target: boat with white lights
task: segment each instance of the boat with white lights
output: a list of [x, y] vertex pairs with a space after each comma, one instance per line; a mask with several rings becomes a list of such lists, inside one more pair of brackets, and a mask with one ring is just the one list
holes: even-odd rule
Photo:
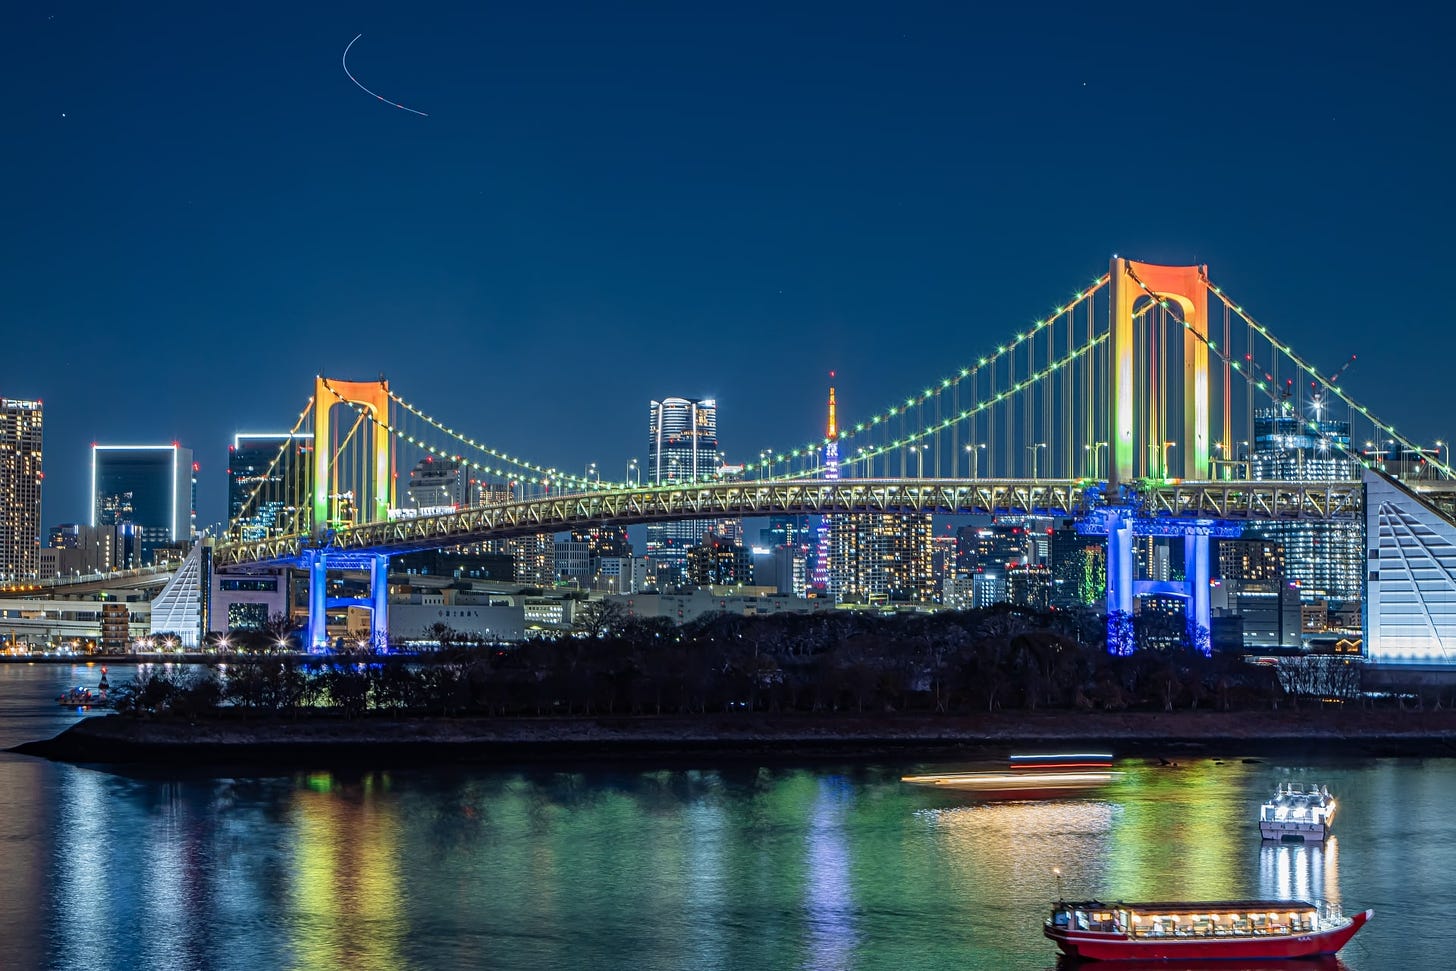
[[1120, 961], [1284, 960], [1333, 955], [1374, 915], [1372, 909], [1347, 917], [1302, 901], [1253, 900], [1188, 902], [1109, 903], [1093, 900], [1077, 902], [1058, 901], [1044, 924], [1044, 935], [1055, 942], [1065, 955], [1081, 960]]
[[1336, 801], [1324, 785], [1307, 785], [1287, 782], [1278, 784], [1273, 797], [1261, 805], [1259, 817], [1260, 832], [1264, 839], [1285, 842], [1323, 842], [1336, 810]]
[[904, 776], [901, 782], [938, 788], [973, 792], [985, 797], [1028, 798], [1063, 795], [1069, 792], [1098, 788], [1114, 782], [1121, 774], [1112, 770], [1112, 755], [1107, 753], [1012, 755], [1006, 771], [976, 771]]

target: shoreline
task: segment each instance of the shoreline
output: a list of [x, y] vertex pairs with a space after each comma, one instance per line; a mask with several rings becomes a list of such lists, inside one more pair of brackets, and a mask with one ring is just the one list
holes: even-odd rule
[[941, 761], [976, 758], [999, 759], [1016, 750], [1046, 748], [1106, 749], [1118, 757], [1179, 757], [1293, 755], [1320, 757], [1456, 757], [1456, 711], [1220, 712], [1185, 710], [1171, 713], [1005, 712], [972, 715], [722, 714], [692, 716], [364, 717], [353, 720], [317, 714], [301, 719], [136, 719], [115, 715], [86, 718], [52, 739], [27, 742], [8, 751], [71, 763], [270, 766], [290, 768], [340, 766], [386, 767], [457, 764], [508, 766], [556, 762], [806, 761], [823, 759]]

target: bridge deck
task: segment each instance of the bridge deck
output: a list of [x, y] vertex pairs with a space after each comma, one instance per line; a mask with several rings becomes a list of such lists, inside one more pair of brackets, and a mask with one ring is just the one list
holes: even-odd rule
[[[1109, 503], [1102, 483], [1087, 480], [947, 479], [893, 478], [714, 483], [582, 492], [465, 509], [446, 514], [366, 524], [337, 530], [320, 541], [300, 534], [255, 541], [218, 543], [213, 559], [223, 566], [296, 561], [308, 548], [395, 554], [595, 525], [626, 525], [667, 520], [807, 514], [917, 513], [1083, 515]], [[1129, 506], [1137, 516], [1237, 521], [1357, 518], [1363, 511], [1363, 487], [1359, 481], [1143, 482], [1112, 504]]]

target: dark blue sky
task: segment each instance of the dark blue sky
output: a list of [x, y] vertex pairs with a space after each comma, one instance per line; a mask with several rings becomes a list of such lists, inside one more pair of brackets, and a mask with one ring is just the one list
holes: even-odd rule
[[[235, 431], [290, 426], [319, 370], [348, 379], [386, 374], [405, 397], [491, 445], [570, 470], [594, 459], [610, 470], [643, 451], [648, 399], [669, 394], [717, 396], [723, 447], [736, 460], [812, 437], [822, 421], [823, 372], [836, 367], [844, 416], [873, 412], [968, 361], [1103, 271], [1112, 251], [1153, 262], [1208, 262], [1212, 277], [1303, 354], [1327, 369], [1359, 353], [1344, 387], [1417, 439], [1456, 434], [1450, 412], [1453, 167], [1451, 19], [1438, 5], [1384, 6], [1061, 4], [763, 4], [422, 4], [276, 5], [11, 3], [0, 17], [5, 142], [0, 210], [0, 395], [47, 401], [45, 522], [84, 518], [88, 442], [181, 439], [202, 461], [201, 521], [222, 518], [226, 445]], [[431, 115], [424, 119], [373, 101], [344, 77], [339, 54], [359, 32], [349, 65], [367, 86]]]

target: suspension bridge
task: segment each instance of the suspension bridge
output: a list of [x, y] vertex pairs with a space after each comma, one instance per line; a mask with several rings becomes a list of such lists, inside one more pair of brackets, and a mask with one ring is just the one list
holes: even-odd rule
[[[1133, 575], [1134, 536], [1183, 537], [1189, 578], [1181, 584], [1190, 625], [1208, 628], [1209, 537], [1234, 536], [1250, 521], [1360, 519], [1365, 513], [1365, 485], [1353, 470], [1401, 471], [1409, 487], [1430, 493], [1429, 503], [1455, 500], [1449, 454], [1421, 446], [1348, 395], [1337, 382], [1348, 363], [1327, 374], [1299, 355], [1210, 280], [1205, 266], [1162, 266], [1114, 257], [1109, 269], [1048, 314], [904, 398], [837, 428], [832, 436], [764, 452], [735, 479], [658, 483], [574, 475], [499, 449], [458, 430], [404, 397], [386, 381], [316, 379], [314, 392], [212, 558], [220, 571], [272, 565], [305, 569], [310, 577], [308, 644], [315, 651], [327, 648], [326, 611], [350, 604], [370, 608], [375, 642], [386, 637], [388, 558], [402, 553], [575, 528], [718, 517], [916, 512], [1052, 514], [1076, 517], [1080, 532], [1108, 537], [1108, 617], [1130, 614], [1141, 583]], [[478, 504], [423, 516], [401, 508], [398, 480], [424, 458], [457, 464], [482, 484]], [[1272, 478], [1254, 467], [1256, 421], [1284, 432], [1294, 465]], [[330, 569], [369, 571], [371, 596], [349, 600], [326, 596]]]

